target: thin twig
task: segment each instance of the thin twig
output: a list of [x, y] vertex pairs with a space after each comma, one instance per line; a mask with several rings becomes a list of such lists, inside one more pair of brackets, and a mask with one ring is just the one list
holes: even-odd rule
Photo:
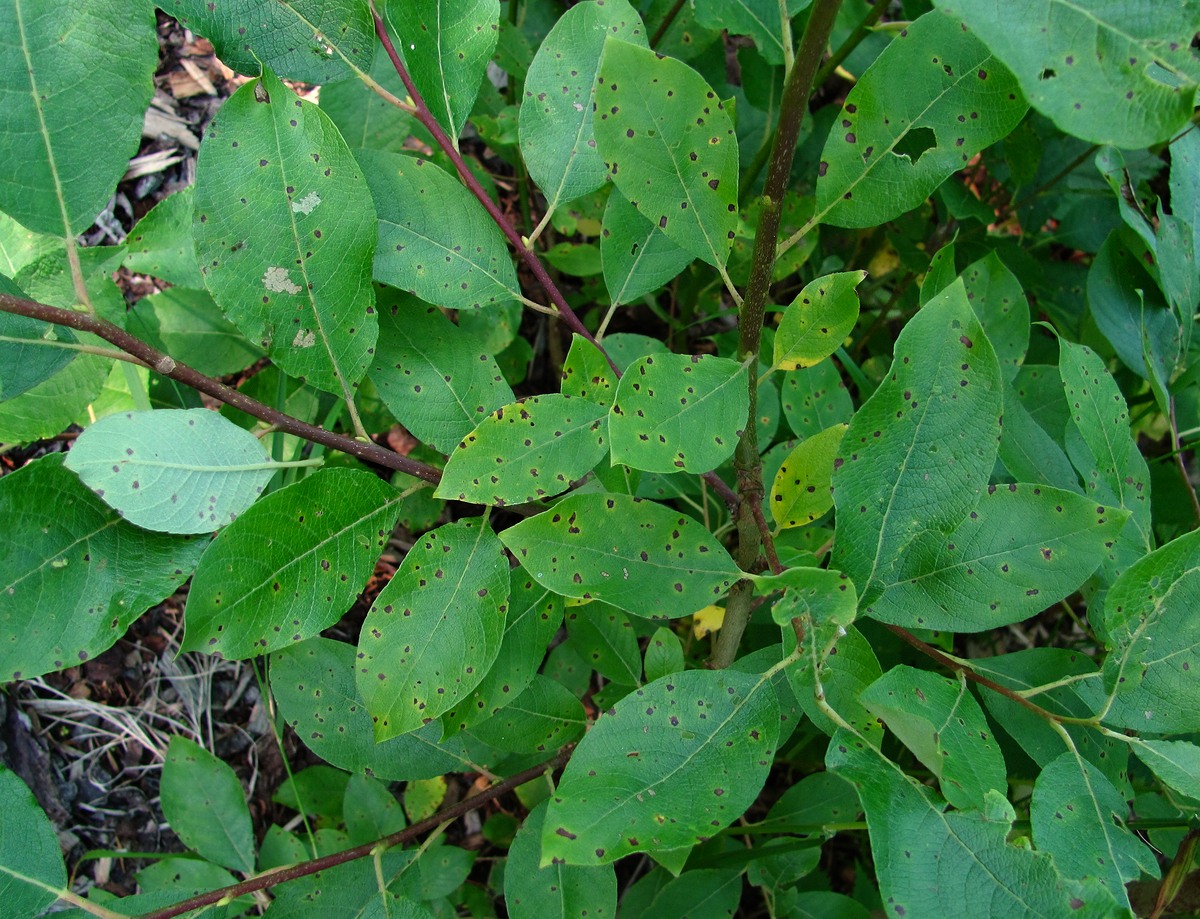
[[402, 830], [372, 842], [260, 875], [230, 886], [201, 894], [159, 910], [144, 914], [140, 919], [171, 919], [196, 909], [224, 901], [231, 901], [240, 896], [313, 874], [370, 855], [377, 850], [405, 844], [446, 822], [452, 821], [510, 791], [566, 764], [573, 750], [573, 745], [567, 745], [552, 759], [540, 765], [522, 771], [487, 789]]
[[416, 461], [369, 441], [360, 441], [299, 420], [254, 399], [174, 359], [102, 318], [0, 293], [0, 310], [64, 326], [96, 335], [143, 362], [156, 372], [184, 384], [264, 421], [283, 431], [381, 466], [406, 473], [435, 484], [440, 483], [441, 473], [436, 467]]

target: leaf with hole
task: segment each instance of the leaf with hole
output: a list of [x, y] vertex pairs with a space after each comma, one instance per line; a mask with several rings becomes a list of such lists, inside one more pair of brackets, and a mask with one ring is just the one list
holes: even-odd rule
[[517, 504], [561, 493], [598, 463], [607, 452], [606, 409], [587, 399], [548, 393], [498, 408], [467, 434], [451, 454], [435, 497], [493, 505]]
[[681, 472], [703, 473], [715, 468], [732, 455], [747, 420], [749, 403], [746, 388], [746, 366], [733, 360], [707, 355], [655, 354], [640, 359], [628, 368], [618, 385], [609, 423], [613, 462], [650, 472]]
[[776, 367], [787, 370], [814, 366], [833, 354], [853, 329], [859, 314], [859, 301], [855, 288], [867, 276], [864, 270], [826, 275], [809, 282], [785, 310], [774, 338], [774, 362]]
[[366, 179], [378, 211], [378, 241], [374, 269], [376, 279], [449, 309], [476, 309], [521, 298], [521, 292], [503, 235], [474, 196], [456, 179], [428, 160], [375, 150], [360, 150], [356, 154], [366, 173]]
[[888, 45], [849, 93], [826, 141], [818, 172], [816, 216], [820, 221], [842, 227], [875, 226], [917, 207], [949, 176], [966, 165], [976, 154], [1013, 131], [1028, 108], [1015, 78], [979, 37], [945, 14], [932, 10], [909, 25]]
[[501, 0], [387, 0], [384, 11], [392, 39], [409, 69], [412, 80], [437, 122], [453, 139], [458, 137], [474, 104], [497, 42]]
[[609, 0], [605, 3], [579, 3], [561, 16], [539, 46], [524, 79], [524, 102], [520, 108], [519, 126], [521, 151], [530, 176], [545, 195], [549, 212], [563, 203], [593, 192], [606, 182], [607, 168], [596, 148], [592, 127], [597, 73], [608, 34], [647, 47], [646, 35], [640, 16], [627, 0]]
[[85, 430], [67, 456], [66, 465], [123, 517], [138, 526], [167, 533], [194, 534], [209, 533], [229, 524], [254, 503], [277, 469], [255, 437], [218, 414], [205, 409], [128, 412], [107, 416]]
[[716, 94], [699, 74], [684, 63], [611, 36], [606, 42], [597, 79], [595, 133], [598, 152], [608, 166], [614, 183], [644, 217], [690, 254], [720, 268], [727, 261], [737, 225], [738, 148], [732, 121]]
[[388, 781], [409, 781], [430, 778], [470, 767], [472, 759], [458, 737], [439, 743], [441, 726], [433, 725], [376, 744], [370, 715], [355, 684], [355, 646], [319, 636], [271, 654], [272, 691], [283, 718], [310, 750], [327, 762], [342, 769]]
[[832, 489], [830, 483], [838, 449], [848, 425], [839, 424], [804, 440], [786, 457], [774, 479], [769, 497], [771, 513], [777, 525], [783, 529], [807, 525], [820, 517], [833, 506]]
[[936, 6], [963, 20], [1014, 73], [1023, 92], [1034, 108], [1054, 121], [1062, 130], [1092, 143], [1135, 149], [1170, 140], [1192, 118], [1194, 97], [1200, 82], [1200, 63], [1192, 43], [1200, 17], [1200, 4], [1195, 0], [1158, 4], [1108, 2], [1096, 4], [1057, 0], [934, 0]]
[[495, 662], [503, 636], [510, 589], [508, 564], [501, 544], [485, 521], [470, 519], [441, 527], [423, 536], [405, 557], [403, 563], [373, 603], [360, 632], [358, 658], [355, 668], [358, 687], [372, 717], [377, 742], [414, 731], [438, 718], [474, 689]]
[[139, 146], [142, 118], [153, 94], [153, 74], [159, 57], [153, 7], [145, 0], [97, 0], [57, 10], [6, 2], [0, 9], [0, 34], [6, 35], [4, 62], [0, 69], [0, 136], [5, 138], [4, 166], [0, 167], [0, 208], [32, 231], [71, 237], [85, 230], [106, 204]]
[[915, 535], [887, 574], [876, 581], [884, 592], [865, 607], [865, 615], [898, 625], [962, 632], [977, 632], [1021, 621], [1053, 605], [1075, 592], [1106, 559], [1111, 544], [1117, 539], [1129, 516], [1127, 511], [1103, 505], [1076, 493], [1040, 486], [1010, 484], [988, 487], [988, 491], [959, 525], [947, 530], [927, 530]]
[[356, 71], [369, 69], [374, 49], [374, 26], [367, 6], [347, 0], [284, 0], [266, 4], [248, 0], [213, 2], [209, 0], [163, 0], [161, 7], [182, 24], [211, 41], [222, 63], [242, 74], [256, 76], [263, 64], [286, 79], [316, 84], [332, 83], [353, 76]]
[[[931, 300], [905, 327], [896, 341], [891, 372], [851, 420], [834, 463], [833, 493], [839, 526], [831, 564], [851, 577], [868, 606], [882, 593], [890, 573], [912, 540], [924, 533], [949, 533], [973, 510], [988, 483], [999, 445], [1002, 383], [995, 354], [970, 306], [960, 281]], [[940, 497], [934, 505], [928, 498], [932, 492]]]
[[780, 722], [776, 694], [760, 675], [723, 671], [689, 671], [664, 677], [630, 694], [597, 722], [580, 743], [565, 770], [548, 809], [542, 837], [542, 865], [558, 860], [574, 865], [604, 865], [630, 853], [686, 847], [707, 840], [740, 816], [759, 793], [774, 755]]
[[362, 216], [374, 212], [360, 167], [328, 118], [315, 104], [301, 100], [267, 68], [260, 79], [248, 82], [227, 100], [207, 128], [196, 165], [194, 235], [205, 285], [223, 311], [251, 342], [261, 345], [285, 371], [321, 389], [348, 398], [365, 373], [377, 335], [374, 292], [370, 283], [376, 236], [372, 222]]
[[208, 860], [233, 870], [249, 873], [255, 868], [255, 844], [251, 818], [242, 785], [231, 767], [190, 739], [176, 735], [170, 741], [162, 771], [161, 794], [163, 813], [174, 831], [186, 846]]
[[0, 678], [8, 680], [32, 677], [93, 658], [112, 646], [147, 608], [171, 595], [190, 575], [204, 549], [206, 540], [150, 533], [125, 521], [64, 466], [62, 454], [44, 457], [0, 478], [0, 511], [4, 519], [24, 521], [22, 530], [10, 529], [0, 537]]
[[400, 513], [401, 494], [371, 472], [336, 468], [319, 471], [260, 500], [222, 532], [203, 555], [188, 594], [182, 649], [219, 653], [227, 659], [244, 659], [264, 654], [311, 637], [337, 622], [354, 602], [370, 576]]
[[722, 545], [697, 521], [660, 504], [618, 494], [576, 494], [563, 499], [552, 509], [504, 530], [499, 537], [520, 563], [540, 583], [559, 594], [580, 599], [599, 599], [639, 616], [674, 618], [694, 613], [725, 593], [742, 574]]

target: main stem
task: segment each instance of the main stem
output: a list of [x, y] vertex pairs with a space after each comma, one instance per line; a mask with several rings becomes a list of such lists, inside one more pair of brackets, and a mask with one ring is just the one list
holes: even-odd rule
[[[779, 123], [773, 144], [763, 191], [748, 288], [740, 309], [738, 359], [748, 361], [749, 411], [746, 426], [735, 453], [734, 463], [741, 502], [737, 514], [739, 541], [737, 560], [743, 571], [753, 571], [759, 564], [759, 556], [765, 542], [770, 556], [775, 555], [760, 512], [764, 492], [756, 426], [757, 414], [758, 360], [767, 298], [775, 265], [782, 201], [787, 189], [797, 140], [820, 62], [827, 46], [841, 0], [815, 0], [793, 67], [785, 85]], [[753, 597], [752, 583], [743, 579], [731, 590], [711, 665], [720, 669], [733, 663], [750, 615]], [[777, 559], [772, 567], [778, 569]]]

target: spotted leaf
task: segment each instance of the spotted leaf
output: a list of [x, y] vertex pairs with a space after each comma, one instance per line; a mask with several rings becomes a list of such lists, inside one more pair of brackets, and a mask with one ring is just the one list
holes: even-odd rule
[[435, 497], [495, 505], [521, 503], [561, 493], [604, 457], [607, 447], [606, 409], [586, 399], [549, 393], [502, 407], [481, 421], [461, 442], [450, 456]]
[[774, 362], [777, 367], [787, 370], [813, 366], [833, 354], [856, 324], [859, 313], [859, 300], [854, 288], [866, 277], [866, 271], [852, 271], [823, 276], [807, 284], [785, 310], [774, 339]]
[[513, 700], [493, 716], [471, 728], [471, 735], [499, 750], [514, 753], [528, 753], [546, 755], [579, 738], [587, 727], [587, 717], [581, 702], [570, 690], [547, 676], [534, 674], [530, 685]]
[[610, 194], [604, 213], [600, 245], [603, 276], [612, 304], [631, 303], [645, 294], [655, 290], [675, 277], [694, 260], [694, 256], [648, 219], [617, 189]]
[[723, 546], [703, 526], [691, 518], [656, 503], [618, 494], [576, 494], [563, 499], [551, 510], [520, 522], [500, 534], [500, 538], [534, 579], [562, 596], [601, 600], [640, 616], [672, 618], [692, 614], [723, 594], [739, 577], [741, 573]]
[[406, 556], [400, 568], [374, 602], [361, 629], [356, 667], [357, 685], [371, 715], [377, 742], [414, 731], [438, 718], [477, 686], [495, 661], [503, 635], [509, 595], [509, 568], [499, 541], [489, 527], [475, 518], [440, 527], [422, 537]]
[[823, 515], [833, 504], [831, 481], [835, 456], [848, 425], [840, 424], [802, 441], [785, 459], [774, 479], [769, 498], [772, 516], [782, 529], [807, 525]]
[[731, 457], [747, 420], [749, 407], [744, 364], [708, 355], [655, 354], [640, 359], [630, 366], [620, 381], [612, 408], [609, 426], [613, 462], [650, 472], [707, 472]]
[[738, 149], [732, 121], [714, 92], [699, 74], [682, 62], [615, 38], [607, 39], [597, 79], [594, 128], [599, 153], [608, 165], [614, 183], [645, 218], [690, 254], [718, 267], [728, 260], [737, 224]]
[[781, 387], [781, 406], [783, 414], [793, 432], [800, 437], [810, 437], [838, 423], [848, 423], [855, 409], [835, 363], [827, 359], [811, 367], [801, 368], [785, 373]]
[[595, 346], [576, 333], [572, 338], [571, 346], [563, 365], [561, 390], [564, 395], [587, 399], [607, 409], [611, 406], [618, 380], [605, 355]]
[[[778, 736], [780, 717], [778, 700], [769, 682], [757, 674], [696, 670], [665, 676], [625, 697], [587, 733], [576, 750], [561, 779], [547, 811], [542, 837], [542, 865], [558, 860], [573, 865], [604, 865], [628, 854], [678, 848], [704, 842], [736, 819], [756, 798], [768, 774]], [[676, 780], [686, 773], [688, 782]]]

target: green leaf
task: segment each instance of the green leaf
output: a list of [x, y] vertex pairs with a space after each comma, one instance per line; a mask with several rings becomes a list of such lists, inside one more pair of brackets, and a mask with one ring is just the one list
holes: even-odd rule
[[833, 497], [838, 516], [837, 539], [831, 564], [851, 577], [866, 605], [877, 599], [908, 544], [925, 531], [948, 534], [973, 510], [985, 488], [996, 457], [1000, 432], [1001, 382], [996, 356], [966, 298], [963, 286], [958, 281], [930, 301], [905, 327], [897, 339], [891, 372], [851, 420], [833, 468]]
[[[800, 706], [818, 729], [831, 735], [838, 727], [816, 700], [819, 696], [846, 721], [878, 744], [882, 739], [882, 723], [864, 707], [859, 698], [863, 690], [881, 676], [882, 670], [872, 647], [856, 627], [840, 624], [847, 619], [852, 619], [856, 597], [853, 592], [835, 593], [827, 588], [819, 592], [815, 589], [807, 596], [796, 597], [798, 592], [790, 591], [771, 611], [777, 622], [798, 616], [805, 626], [800, 661], [786, 673]], [[793, 628], [784, 625], [785, 648], [792, 645]], [[840, 573], [813, 569], [823, 575], [828, 574], [840, 579]]]
[[62, 240], [51, 235], [34, 233], [0, 210], [0, 274], [12, 278], [26, 266], [62, 248]]
[[388, 291], [390, 302], [381, 308], [379, 343], [368, 374], [388, 408], [417, 438], [446, 454], [486, 416], [515, 398], [494, 359], [474, 337], [449, 321], [438, 308], [404, 294]]
[[1030, 103], [1066, 132], [1089, 142], [1134, 150], [1165, 141], [1184, 128], [1193, 111], [1193, 101], [1200, 78], [1200, 63], [1189, 49], [1200, 14], [1200, 2], [1184, 0], [1164, 5], [1118, 2], [1087, 4], [1060, 0], [935, 0], [936, 6], [960, 18], [986, 41], [990, 49], [1013, 71]]
[[781, 15], [791, 16], [809, 6], [810, 0], [790, 0], [784, 5], [775, 0], [698, 0], [694, 4], [696, 20], [700, 24], [716, 30], [724, 29], [731, 35], [751, 36], [760, 54], [768, 63], [776, 65], [783, 64], [790, 56], [791, 48], [784, 50]]
[[1129, 809], [1124, 797], [1095, 766], [1068, 750], [1043, 769], [1035, 782], [1030, 809], [1032, 835], [1037, 848], [1052, 855], [1059, 870], [1069, 877], [1097, 879], [1115, 901], [1124, 906], [1129, 905], [1125, 885], [1145, 874], [1157, 878], [1160, 872], [1154, 854], [1126, 825]]
[[520, 522], [499, 535], [523, 567], [540, 583], [563, 596], [604, 601], [636, 615], [671, 618], [688, 615], [714, 602], [742, 575], [724, 547], [698, 522], [660, 504], [617, 494], [576, 494], [563, 499], [551, 510]]
[[583, 605], [570, 607], [566, 612], [565, 622], [571, 645], [580, 656], [604, 677], [619, 684], [634, 686], [641, 684], [641, 655], [636, 634], [629, 619], [624, 613], [605, 603], [594, 601]]
[[542, 834], [548, 803], [543, 802], [532, 810], [518, 831], [510, 848], [504, 876], [505, 901], [510, 919], [604, 919], [615, 915], [617, 902], [617, 883], [614, 868], [607, 866], [578, 866], [556, 863], [541, 867]]
[[471, 519], [446, 525], [425, 535], [407, 554], [400, 568], [375, 600], [362, 627], [356, 668], [357, 684], [371, 714], [377, 742], [415, 730], [442, 715], [477, 686], [495, 660], [501, 644], [509, 596], [508, 565], [500, 542], [486, 523]]
[[[994, 251], [970, 265], [961, 274], [969, 301], [996, 352], [1002, 376], [1006, 382], [1012, 382], [1021, 366], [1029, 343], [1030, 325], [1029, 305], [1019, 281]], [[1006, 415], [1009, 408], [1007, 399], [1005, 405]]]
[[407, 822], [402, 807], [384, 782], [360, 774], [353, 774], [348, 781], [342, 807], [347, 834], [353, 844], [368, 843], [404, 829]]
[[1171, 741], [1137, 738], [1132, 741], [1133, 752], [1165, 785], [1190, 798], [1200, 799], [1200, 748], [1193, 743], [1185, 741]]
[[[54, 343], [74, 344], [78, 341], [71, 329], [11, 313], [0, 313], [0, 402], [11, 400], [42, 384], [78, 356], [78, 351], [58, 346]], [[18, 286], [0, 274], [0, 293], [22, 298], [26, 295]]]
[[[0, 767], [0, 807], [6, 818], [0, 822], [0, 895], [7, 911], [16, 916], [40, 916], [57, 898], [53, 890], [67, 889], [68, 883], [57, 833], [27, 785], [15, 773]], [[29, 881], [54, 888], [49, 891]]]
[[171, 595], [189, 576], [204, 548], [205, 540], [152, 534], [123, 520], [63, 466], [62, 454], [44, 457], [0, 478], [0, 519], [23, 522], [23, 526], [6, 528], [0, 539], [0, 671], [3, 680], [29, 678], [89, 660], [111, 647], [147, 608]]
[[159, 201], [132, 229], [126, 239], [126, 251], [122, 263], [132, 271], [143, 273], [185, 288], [203, 288], [193, 230], [194, 206], [194, 185], [189, 186]]
[[251, 341], [261, 344], [287, 373], [346, 398], [365, 372], [377, 335], [374, 293], [369, 282], [376, 235], [370, 221], [362, 218], [373, 211], [358, 165], [325, 114], [314, 104], [302, 101], [267, 69], [261, 78], [245, 84], [224, 105], [207, 128], [197, 164], [194, 232], [205, 283], [219, 306]]
[[219, 653], [228, 659], [247, 659], [311, 637], [340, 620], [364, 587], [400, 513], [401, 494], [371, 472], [348, 469], [326, 469], [263, 498], [221, 533], [203, 555], [188, 594], [185, 635], [181, 649]]
[[846, 424], [838, 424], [816, 435], [807, 438], [788, 454], [775, 477], [769, 496], [771, 513], [777, 525], [782, 528], [804, 526], [822, 516], [833, 504], [832, 491], [830, 483], [836, 454], [847, 428]]
[[873, 851], [892, 854], [876, 864], [881, 896], [893, 915], [931, 916], [960, 914], [964, 903], [986, 903], [988, 917], [1022, 919], [1026, 917], [1110, 917], [1111, 898], [1096, 883], [1089, 886], [1060, 877], [1050, 856], [1007, 842], [1014, 816], [1011, 806], [1001, 795], [989, 796], [988, 811], [946, 811], [943, 800], [905, 774], [869, 744], [845, 731], [839, 731], [831, 740], [826, 757], [826, 767], [856, 785], [865, 811]]
[[1028, 109], [1015, 78], [982, 41], [950, 17], [935, 11], [923, 15], [895, 37], [851, 90], [824, 146], [817, 185], [817, 220], [842, 227], [875, 226], [919, 206], [947, 177], [967, 164], [976, 154], [1013, 131]]
[[127, 520], [143, 528], [171, 533], [208, 533], [227, 525], [254, 503], [276, 470], [257, 438], [216, 413], [205, 409], [127, 412], [105, 417], [81, 434], [66, 459], [66, 466]]
[[644, 658], [644, 668], [647, 681], [652, 681], [685, 670], [685, 661], [683, 649], [679, 636], [666, 627], [659, 627], [650, 638], [646, 646]]
[[315, 765], [290, 774], [280, 785], [272, 796], [272, 801], [328, 823], [342, 823], [342, 806], [350, 777], [346, 772], [324, 765]]
[[281, 0], [267, 4], [229, 0], [163, 0], [161, 7], [182, 24], [210, 40], [222, 62], [243, 75], [257, 76], [264, 65], [284, 78], [306, 83], [323, 84], [345, 79], [357, 72], [369, 68], [374, 47], [374, 26], [367, 6], [348, 0]]
[[1081, 495], [1048, 487], [1011, 484], [988, 487], [988, 492], [958, 526], [945, 531], [928, 530], [914, 535], [890, 571], [878, 581], [884, 593], [870, 603], [865, 612], [874, 618], [902, 625], [962, 632], [983, 631], [1023, 620], [1071, 595], [1102, 564], [1129, 517], [1127, 511], [1101, 506]]
[[597, 149], [608, 166], [616, 186], [650, 222], [690, 254], [720, 268], [727, 261], [737, 225], [738, 148], [732, 121], [714, 92], [700, 75], [683, 63], [613, 37], [607, 40], [601, 61], [596, 96], [598, 118], [594, 125]]
[[490, 718], [470, 728], [472, 735], [499, 750], [514, 753], [548, 754], [581, 737], [587, 726], [587, 717], [581, 703], [571, 691], [549, 677], [535, 674], [531, 683], [521, 694]]
[[1003, 427], [998, 457], [1011, 476], [1019, 481], [1046, 484], [1061, 489], [1082, 493], [1078, 474], [1068, 458], [1063, 448], [1033, 417], [1022, 401], [1015, 387], [1005, 386]]
[[521, 298], [521, 292], [503, 235], [478, 201], [459, 181], [428, 160], [373, 150], [357, 151], [378, 212], [378, 243], [374, 268], [376, 279], [449, 309], [473, 309]]
[[834, 362], [827, 360], [812, 367], [800, 368], [784, 374], [781, 390], [781, 409], [793, 432], [800, 438], [810, 437], [837, 424], [848, 423], [854, 412], [853, 404]]
[[860, 306], [855, 288], [867, 274], [862, 270], [825, 275], [809, 282], [785, 310], [774, 338], [774, 365], [786, 371], [818, 364], [839, 348], [857, 322]]
[[539, 585], [519, 566], [510, 572], [510, 600], [501, 647], [494, 664], [480, 683], [453, 708], [443, 716], [445, 735], [449, 737], [495, 714], [512, 701], [531, 684], [563, 620], [562, 599]]
[[355, 685], [355, 646], [320, 636], [286, 648], [271, 655], [272, 691], [284, 719], [313, 752], [330, 764], [349, 771], [388, 780], [419, 780], [471, 767], [466, 753], [458, 739], [439, 744], [441, 726], [435, 725], [376, 744], [369, 713]]
[[603, 275], [611, 302], [617, 305], [629, 303], [655, 290], [676, 276], [693, 261], [693, 255], [677, 244], [661, 229], [641, 214], [617, 188], [610, 193], [604, 214], [600, 245]]
[[1007, 790], [1008, 775], [1003, 756], [995, 741], [982, 709], [968, 690], [965, 679], [953, 680], [922, 670], [899, 664], [870, 685], [860, 696], [861, 703], [884, 721], [887, 726], [937, 778], [944, 797], [956, 808], [985, 810], [987, 793], [994, 790], [1002, 794]]
[[0, 137], [5, 138], [5, 155], [0, 171], [0, 208], [32, 230], [57, 236], [74, 236], [87, 228], [112, 195], [140, 141], [142, 119], [153, 92], [153, 74], [159, 58], [153, 8], [147, 0], [75, 0], [66, 7], [25, 6], [17, 1], [0, 6], [0, 33], [5, 36], [6, 51], [0, 71]]
[[[403, 152], [405, 141], [415, 133], [424, 131], [411, 114], [393, 105], [389, 101], [370, 89], [360, 80], [348, 80], [321, 87], [319, 103], [350, 148], [354, 150], [365, 148]], [[407, 93], [388, 55], [377, 46], [369, 72], [370, 78], [398, 98], [404, 98]]]
[[640, 16], [626, 0], [608, 0], [604, 3], [583, 2], [567, 10], [545, 37], [531, 63], [524, 82], [525, 100], [521, 107], [519, 126], [521, 151], [529, 174], [545, 195], [549, 212], [561, 204], [600, 189], [607, 179], [607, 168], [596, 148], [592, 126], [597, 73], [608, 34], [646, 48], [647, 42]]
[[241, 783], [230, 767], [208, 751], [188, 738], [177, 735], [171, 738], [162, 772], [161, 791], [163, 812], [172, 829], [186, 846], [205, 858], [230, 869], [248, 873], [255, 869], [255, 844], [251, 818]]
[[706, 355], [657, 354], [642, 358], [629, 367], [619, 382], [609, 424], [613, 461], [646, 471], [670, 473], [682, 471], [701, 474], [717, 467], [732, 455], [747, 421], [749, 405], [744, 365], [732, 360]]
[[129, 320], [129, 331], [146, 341], [157, 346], [173, 359], [211, 376], [224, 376], [242, 371], [254, 364], [263, 354], [261, 349], [246, 339], [223, 315], [207, 291], [174, 287], [146, 297], [139, 301]]
[[[733, 919], [742, 897], [742, 872], [736, 868], [704, 869], [688, 871], [667, 882], [656, 895], [644, 916], [652, 916], [656, 919]], [[752, 866], [762, 863], [753, 862]]]
[[435, 496], [444, 499], [496, 505], [517, 504], [561, 493], [598, 463], [607, 451], [606, 409], [587, 399], [548, 393], [498, 408], [467, 434], [449, 458]]
[[608, 409], [611, 405], [619, 382], [604, 354], [594, 345], [578, 334], [573, 334], [570, 348], [563, 363], [561, 391], [563, 395], [584, 398]]
[[1200, 731], [1200, 686], [1193, 675], [1200, 667], [1200, 623], [1194, 613], [1200, 600], [1200, 531], [1191, 531], [1133, 563], [1112, 585], [1104, 601], [1104, 624], [1111, 650], [1104, 663], [1104, 684], [1111, 697], [1103, 719], [1108, 726], [1162, 734]]
[[394, 43], [402, 55], [415, 85], [440, 126], [453, 138], [458, 137], [474, 104], [489, 61], [497, 43], [501, 0], [388, 0], [384, 11]]
[[602, 717], [580, 743], [565, 770], [547, 812], [542, 839], [542, 864], [558, 859], [573, 865], [603, 865], [631, 853], [678, 848], [703, 842], [741, 815], [759, 794], [773, 758], [780, 723], [777, 698], [762, 676], [726, 671], [688, 671], [663, 678], [633, 692]]

